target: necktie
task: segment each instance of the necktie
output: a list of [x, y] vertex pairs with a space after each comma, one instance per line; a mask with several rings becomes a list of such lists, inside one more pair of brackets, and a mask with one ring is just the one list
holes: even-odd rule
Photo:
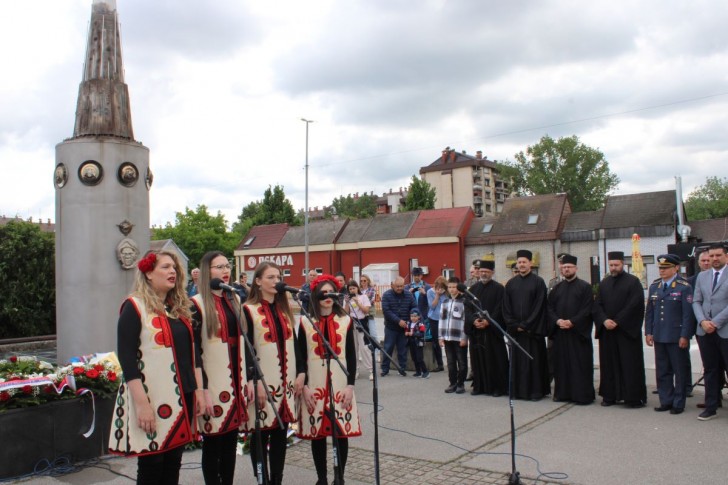
[[720, 276], [720, 272], [718, 271], [717, 270], [714, 274], [714, 277], [712, 286], [712, 290], [714, 290], [718, 282]]

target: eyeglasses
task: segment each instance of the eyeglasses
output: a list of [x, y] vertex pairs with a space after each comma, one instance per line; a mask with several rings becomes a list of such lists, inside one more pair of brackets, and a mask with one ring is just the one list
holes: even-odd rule
[[227, 269], [230, 270], [231, 268], [231, 264], [227, 263], [229, 264], [225, 264], [213, 265], [210, 267], [219, 270]]

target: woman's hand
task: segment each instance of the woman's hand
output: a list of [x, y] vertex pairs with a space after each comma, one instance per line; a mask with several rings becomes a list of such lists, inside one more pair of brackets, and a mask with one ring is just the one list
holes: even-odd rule
[[151, 405], [148, 401], [140, 404], [135, 404], [137, 419], [137, 424], [144, 432], [148, 434], [156, 432], [156, 423], [153, 410]]
[[267, 396], [265, 390], [265, 388], [262, 381], [259, 380], [257, 386], [257, 394], [258, 392], [257, 400], [259, 408], [260, 409], [261, 409], [265, 408], [267, 401]]
[[246, 402], [250, 403], [253, 401], [254, 397], [254, 392], [253, 381], [248, 381], [245, 386], [244, 391]]
[[304, 386], [306, 374], [304, 373], [299, 373], [296, 378], [294, 382], [294, 396], [298, 398], [301, 394]]
[[351, 410], [353, 403], [353, 386], [347, 385], [344, 389], [342, 393], [342, 404], [345, 410]]
[[196, 389], [194, 393], [195, 407], [195, 416], [210, 415], [210, 413], [207, 413], [207, 409], [204, 396], [204, 391], [201, 389]]
[[306, 405], [307, 409], [310, 414], [314, 412], [315, 406], [316, 401], [312, 390], [306, 385], [302, 388], [302, 395], [304, 404]]

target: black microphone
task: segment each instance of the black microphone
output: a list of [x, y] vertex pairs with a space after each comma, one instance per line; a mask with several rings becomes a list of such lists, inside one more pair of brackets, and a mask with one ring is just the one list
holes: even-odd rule
[[291, 287], [286, 285], [285, 282], [281, 281], [275, 284], [276, 293], [281, 294], [288, 292], [292, 293], [293, 294], [297, 294], [301, 291], [305, 291], [298, 288]]
[[217, 278], [215, 278], [210, 281], [210, 288], [213, 290], [226, 290], [234, 292], [238, 291], [236, 289], [236, 288], [224, 283], [221, 279]]
[[459, 291], [468, 297], [474, 300], [478, 301], [478, 299], [475, 295], [470, 292], [465, 284], [461, 283], [460, 282], [457, 286], [458, 291]]
[[340, 293], [330, 292], [325, 294], [325, 295], [321, 294], [320, 297], [321, 300], [328, 299], [332, 299], [337, 303], [341, 301], [348, 294]]

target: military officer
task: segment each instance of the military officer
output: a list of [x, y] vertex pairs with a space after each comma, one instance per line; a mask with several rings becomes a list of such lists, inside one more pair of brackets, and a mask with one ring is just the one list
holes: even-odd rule
[[659, 278], [650, 284], [645, 320], [645, 338], [648, 346], [654, 346], [657, 388], [661, 406], [653, 408], [658, 412], [670, 411], [671, 414], [679, 414], [684, 411], [686, 396], [686, 386], [690, 378], [688, 374], [689, 350], [689, 341], [695, 333], [695, 324], [692, 311], [692, 289], [688, 282], [678, 275], [680, 257], [671, 253], [658, 256]]

